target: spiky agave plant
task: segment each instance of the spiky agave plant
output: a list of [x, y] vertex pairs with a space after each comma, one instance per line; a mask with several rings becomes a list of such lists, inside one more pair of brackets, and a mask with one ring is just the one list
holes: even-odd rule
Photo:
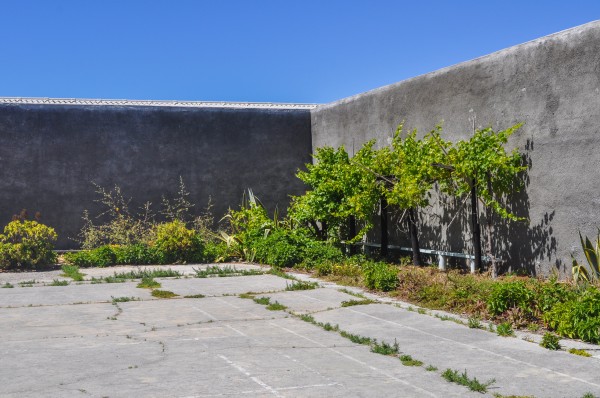
[[576, 259], [573, 258], [572, 274], [575, 281], [578, 282], [582, 281], [594, 283], [600, 281], [600, 229], [599, 227], [597, 237], [594, 243], [586, 236], [585, 238], [579, 233], [583, 252], [587, 261], [587, 265], [578, 263]]

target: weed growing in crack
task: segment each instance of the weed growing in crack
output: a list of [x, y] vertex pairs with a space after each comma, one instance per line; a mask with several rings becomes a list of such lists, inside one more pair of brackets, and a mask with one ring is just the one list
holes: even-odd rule
[[366, 298], [363, 294], [351, 291], [351, 290], [344, 288], [338, 289], [339, 292], [345, 293], [352, 296], [363, 299], [367, 299]]
[[419, 314], [424, 315], [428, 312], [426, 310], [422, 308], [418, 308], [417, 311]]
[[507, 337], [514, 336], [514, 332], [510, 323], [508, 322], [503, 322], [498, 325], [496, 329], [496, 333], [500, 336]]
[[196, 294], [194, 295], [188, 295], [182, 296], [185, 298], [205, 298], [206, 296], [202, 294]]
[[316, 324], [316, 322], [313, 316], [308, 314], [302, 314], [304, 315], [300, 315], [299, 318], [304, 321], [309, 323]]
[[439, 370], [438, 369], [438, 368], [432, 365], [429, 365], [424, 369], [431, 372]]
[[65, 286], [69, 285], [69, 281], [65, 280], [61, 280], [55, 279], [47, 286]]
[[467, 387], [472, 391], [486, 393], [489, 386], [495, 383], [495, 379], [491, 379], [484, 383], [482, 383], [475, 378], [469, 378], [466, 369], [463, 373], [459, 373], [459, 371], [448, 368], [442, 373], [442, 377], [446, 380]]
[[319, 286], [320, 285], [316, 282], [302, 281], [295, 281], [290, 284], [286, 284], [286, 291], [308, 290], [312, 290], [318, 288]]
[[469, 317], [468, 320], [468, 326], [469, 328], [478, 329], [482, 329], [483, 327], [478, 317]]
[[151, 294], [154, 297], [166, 299], [177, 297], [178, 295], [170, 291], [162, 290], [153, 290]]
[[459, 324], [463, 325], [465, 324], [461, 319], [454, 317], [446, 315], [442, 315], [436, 314], [434, 316], [439, 319], [443, 321], [450, 321]]
[[132, 279], [154, 278], [175, 277], [180, 277], [184, 275], [177, 271], [170, 269], [162, 269], [156, 268], [154, 269], [147, 269], [118, 273], [115, 272], [113, 277], [117, 279], [131, 280]]
[[372, 339], [368, 337], [357, 335], [341, 330], [340, 333], [341, 336], [349, 340], [354, 343], [364, 345], [369, 345], [372, 343]]
[[572, 354], [581, 356], [586, 357], [591, 357], [592, 355], [586, 351], [582, 349], [581, 349], [572, 348], [567, 351]]
[[60, 276], [68, 277], [74, 280], [75, 281], [83, 281], [84, 279], [84, 274], [81, 273], [78, 266], [74, 265], [63, 264], [61, 268], [63, 272], [64, 273]]
[[18, 283], [21, 287], [33, 287], [33, 285], [37, 283], [36, 280], [31, 280], [27, 281], [23, 281]]
[[287, 309], [287, 307], [281, 304], [276, 301], [275, 303], [271, 303], [266, 306], [266, 309], [272, 311], [282, 311], [286, 309]]
[[139, 301], [139, 298], [133, 297], [121, 296], [123, 297], [115, 297], [111, 296], [112, 302], [113, 303], [117, 303], [135, 301]]
[[297, 278], [291, 275], [289, 275], [280, 269], [274, 267], [266, 273], [273, 275], [286, 279], [291, 280], [297, 280]]
[[387, 342], [383, 341], [380, 343], [377, 342], [377, 340], [373, 339], [371, 347], [371, 352], [377, 353], [383, 355], [397, 355], [399, 352], [399, 344], [395, 339], [393, 345], [387, 343]]
[[245, 269], [239, 270], [234, 267], [228, 266], [222, 268], [218, 266], [209, 266], [204, 270], [198, 269], [194, 269], [195, 273], [195, 277], [199, 278], [216, 277], [226, 277], [241, 276], [262, 275], [265, 273], [264, 271], [255, 269]]
[[561, 348], [560, 341], [560, 337], [552, 333], [548, 332], [543, 335], [543, 336], [542, 340], [539, 345], [547, 349], [552, 350], [560, 350]]
[[370, 299], [363, 299], [361, 300], [352, 300], [344, 301], [341, 303], [341, 307], [347, 307], [361, 305], [366, 305], [375, 303], [375, 301]]
[[422, 366], [423, 364], [423, 362], [412, 358], [410, 355], [401, 355], [399, 358], [401, 362], [404, 366]]
[[253, 301], [258, 304], [263, 305], [269, 305], [270, 303], [270, 298], [268, 297], [253, 297]]
[[138, 283], [137, 288], [144, 288], [151, 289], [160, 288], [161, 284], [153, 279], [152, 277], [145, 277], [143, 278], [142, 278], [141, 282]]
[[10, 284], [12, 283], [6, 282], [5, 284], [0, 287], [3, 288], [14, 288], [14, 285]]

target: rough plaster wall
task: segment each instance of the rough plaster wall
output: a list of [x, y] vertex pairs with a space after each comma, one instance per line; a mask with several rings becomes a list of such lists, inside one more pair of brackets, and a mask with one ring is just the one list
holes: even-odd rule
[[301, 194], [303, 186], [294, 174], [296, 170], [310, 160], [311, 141], [310, 132], [310, 115], [308, 110], [197, 108], [168, 107], [31, 105], [0, 105], [0, 222], [4, 224], [24, 207], [32, 214], [40, 210], [43, 221], [56, 228], [60, 238], [58, 248], [70, 248], [78, 246], [67, 238], [76, 236], [82, 225], [81, 215], [85, 208], [96, 214], [98, 209], [92, 181], [104, 187], [121, 186], [125, 196], [133, 198], [131, 206], [135, 211], [144, 201], [151, 201], [158, 211], [162, 195], [173, 195], [177, 192], [179, 175], [183, 179], [198, 210], [202, 210], [212, 196], [213, 212], [217, 220], [231, 207], [238, 207], [245, 188], [252, 188], [257, 196], [272, 210], [276, 204], [285, 209], [289, 194]]
[[[477, 127], [492, 125], [497, 129], [503, 129], [519, 122], [526, 123], [511, 139], [508, 145], [526, 154], [531, 165], [525, 190], [510, 199], [511, 205], [518, 214], [529, 219], [529, 223], [503, 224], [496, 229], [494, 245], [498, 256], [506, 260], [505, 269], [524, 268], [546, 274], [555, 265], [563, 272], [568, 271], [572, 253], [581, 259], [578, 231], [593, 236], [600, 225], [600, 197], [598, 193], [600, 176], [600, 20], [464, 63], [322, 106], [311, 111], [313, 147], [345, 145], [350, 151], [369, 139], [377, 138], [380, 145], [385, 145], [398, 124], [404, 120], [406, 129], [417, 128], [421, 134], [432, 129], [438, 122], [443, 121], [444, 136], [454, 141], [468, 138], [474, 115]], [[438, 205], [434, 206], [434, 217], [426, 217], [422, 212], [423, 232], [423, 247], [457, 250], [471, 250], [466, 207], [449, 229], [447, 225], [458, 204], [449, 203], [447, 212], [441, 212]], [[407, 243], [401, 233], [398, 239]]]

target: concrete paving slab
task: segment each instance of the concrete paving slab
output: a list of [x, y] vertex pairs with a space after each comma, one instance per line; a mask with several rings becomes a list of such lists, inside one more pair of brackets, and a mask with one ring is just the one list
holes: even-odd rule
[[10, 289], [0, 289], [0, 307], [13, 307], [36, 306], [59, 305], [83, 303], [111, 302], [113, 297], [133, 297], [143, 299], [151, 299], [152, 297], [149, 290], [136, 288], [137, 282], [127, 282], [123, 283], [97, 284], [73, 284], [66, 286], [57, 286], [17, 287]]
[[398, 341], [401, 351], [418, 359], [443, 369], [448, 368], [466, 371], [480, 380], [497, 379], [495, 385], [498, 392], [507, 395], [529, 395], [553, 397], [581, 396], [587, 392], [600, 393], [600, 384], [597, 379], [600, 362], [594, 358], [585, 358], [562, 352], [554, 352], [518, 339], [501, 337], [489, 332], [466, 327], [425, 315], [407, 311], [390, 305], [378, 304], [351, 307], [314, 314], [317, 321], [338, 324], [340, 328], [352, 333], [379, 339], [388, 342]]
[[241, 294], [248, 292], [254, 292], [258, 293], [267, 292], [280, 291], [284, 290], [289, 282], [285, 279], [272, 275], [254, 275], [252, 276], [244, 276], [199, 278], [177, 279], [158, 279], [162, 285], [161, 289], [171, 291], [182, 296], [189, 295], [202, 294], [206, 296], [217, 296]]
[[288, 291], [276, 293], [269, 293], [258, 296], [266, 296], [270, 297], [272, 302], [276, 301], [286, 306], [290, 310], [297, 314], [302, 314], [328, 310], [341, 307], [343, 301], [360, 300], [356, 297], [333, 289], [318, 288], [320, 289], [293, 291]]

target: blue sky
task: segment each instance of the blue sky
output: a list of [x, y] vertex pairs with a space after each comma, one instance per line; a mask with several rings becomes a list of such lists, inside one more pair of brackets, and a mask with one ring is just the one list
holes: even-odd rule
[[23, 97], [113, 98], [325, 103], [432, 71], [600, 18], [600, 1], [511, 1], [476, 1], [298, 0], [294, 1], [164, 0], [64, 0], [0, 0], [0, 96]]

